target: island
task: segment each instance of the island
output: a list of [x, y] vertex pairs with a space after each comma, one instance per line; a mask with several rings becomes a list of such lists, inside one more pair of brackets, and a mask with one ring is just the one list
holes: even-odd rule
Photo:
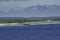
[[7, 19], [9, 20], [0, 20], [0, 25], [14, 25], [27, 24], [31, 24], [29, 25], [38, 24], [48, 24], [52, 23], [50, 24], [55, 23], [60, 23], [60, 18], [44, 18], [40, 19], [36, 18], [38, 19], [30, 18], [24, 18], [21, 20], [22, 19], [13, 20]]

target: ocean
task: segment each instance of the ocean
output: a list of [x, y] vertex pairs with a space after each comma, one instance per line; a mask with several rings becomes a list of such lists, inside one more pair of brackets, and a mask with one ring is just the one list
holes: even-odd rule
[[31, 25], [19, 26], [9, 26], [1, 27], [0, 25], [0, 40], [60, 40], [60, 24], [44, 24], [42, 25]]

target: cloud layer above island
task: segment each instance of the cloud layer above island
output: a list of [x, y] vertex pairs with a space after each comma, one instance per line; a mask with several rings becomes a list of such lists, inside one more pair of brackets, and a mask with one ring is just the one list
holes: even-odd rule
[[[13, 17], [17, 16], [17, 17], [21, 17], [22, 16], [22, 17], [28, 17], [28, 16], [31, 17], [35, 15], [35, 16], [40, 16], [41, 17], [41, 16], [47, 16], [48, 17], [48, 16], [51, 16], [52, 13], [52, 17], [54, 15], [56, 16], [57, 15], [57, 16], [60, 16], [60, 14], [59, 14], [60, 12], [58, 12], [58, 14], [56, 12], [51, 12], [51, 14], [50, 14], [50, 11], [47, 11], [46, 13], [42, 13], [46, 11], [43, 11], [41, 14], [37, 14], [37, 12], [35, 13], [34, 12], [31, 12], [31, 14], [26, 11], [24, 11], [25, 10], [24, 8], [26, 8], [27, 9], [28, 8], [29, 10], [31, 9], [29, 7], [31, 7], [31, 6], [37, 6], [37, 5], [41, 5], [42, 6], [42, 5], [47, 5], [47, 7], [50, 7], [48, 5], [60, 5], [60, 0], [0, 0], [0, 16], [4, 17], [3, 16], [12, 16]], [[23, 9], [24, 9], [23, 12], [20, 12], [20, 13], [18, 12], [16, 13], [14, 12], [14, 10], [16, 10], [16, 7], [18, 7], [22, 9], [20, 11]], [[11, 12], [9, 13], [9, 11], [8, 11], [9, 9], [13, 9], [13, 12], [12, 13]], [[23, 12], [26, 12], [23, 14]], [[3, 10], [2, 12], [1, 10]], [[43, 9], [46, 10], [46, 9]], [[7, 9], [5, 10], [5, 9]], [[18, 9], [17, 10], [18, 10]], [[56, 10], [55, 10], [56, 11]], [[4, 12], [3, 12], [4, 11]], [[29, 11], [30, 12], [30, 11]], [[42, 14], [42, 15], [41, 15]]]
[[[15, 6], [22, 7], [26, 7], [34, 5], [60, 5], [60, 0], [0, 0], [0, 7], [6, 7], [10, 6], [15, 7]], [[8, 1], [10, 2], [7, 2]]]

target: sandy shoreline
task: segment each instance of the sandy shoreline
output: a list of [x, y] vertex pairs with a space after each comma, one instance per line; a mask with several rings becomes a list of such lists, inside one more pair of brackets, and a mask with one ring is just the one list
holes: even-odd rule
[[23, 24], [17, 23], [1, 23], [0, 26], [16, 26], [21, 25]]
[[28, 24], [31, 25], [35, 25], [46, 24], [60, 24], [59, 20], [58, 22], [44, 22], [46, 23], [42, 22], [31, 22], [19, 23], [0, 23], [0, 26], [23, 26], [27, 24], [28, 26]]

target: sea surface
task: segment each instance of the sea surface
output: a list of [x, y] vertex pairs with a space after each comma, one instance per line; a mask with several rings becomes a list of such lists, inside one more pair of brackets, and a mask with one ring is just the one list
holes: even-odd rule
[[60, 24], [44, 24], [42, 25], [30, 25], [18, 26], [7, 26], [1, 27], [0, 25], [0, 40], [60, 40]]

